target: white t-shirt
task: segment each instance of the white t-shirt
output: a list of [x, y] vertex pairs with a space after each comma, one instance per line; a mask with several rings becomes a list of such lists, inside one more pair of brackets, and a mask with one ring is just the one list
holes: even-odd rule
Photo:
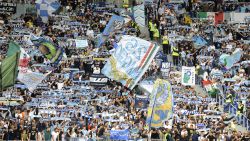
[[51, 135], [52, 135], [52, 141], [56, 141], [57, 138], [59, 134], [58, 132], [53, 131]]

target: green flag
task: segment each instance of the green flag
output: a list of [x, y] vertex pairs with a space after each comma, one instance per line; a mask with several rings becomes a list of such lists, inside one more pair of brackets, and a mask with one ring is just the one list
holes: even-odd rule
[[10, 41], [7, 53], [7, 57], [11, 56], [17, 52], [20, 51], [20, 46], [16, 43], [12, 41]]
[[207, 12], [198, 12], [198, 17], [201, 18], [207, 18], [208, 14], [207, 16]]
[[18, 68], [20, 53], [20, 47], [16, 44], [14, 42], [10, 42], [9, 47], [7, 54], [7, 57], [1, 62], [0, 71], [0, 90], [4, 89], [13, 85], [15, 85], [14, 84], [16, 80]]

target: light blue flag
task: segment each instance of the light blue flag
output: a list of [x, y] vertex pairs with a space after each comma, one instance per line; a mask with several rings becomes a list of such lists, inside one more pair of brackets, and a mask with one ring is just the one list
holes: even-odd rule
[[219, 59], [220, 63], [224, 65], [226, 68], [227, 69], [231, 69], [229, 68], [233, 67], [233, 65], [239, 61], [240, 61], [241, 57], [243, 53], [241, 49], [239, 48], [238, 48], [231, 54], [233, 55], [223, 54], [221, 55]]
[[105, 28], [103, 32], [103, 35], [107, 36], [111, 33], [118, 29], [121, 29], [124, 23], [124, 18], [120, 16], [114, 15], [113, 15], [110, 20], [106, 27]]
[[136, 85], [143, 75], [148, 68], [150, 64], [155, 56], [159, 48], [160, 47], [155, 44], [151, 43], [145, 40], [135, 37], [127, 35], [124, 35], [120, 41], [117, 45], [118, 45], [114, 52], [107, 62], [102, 70], [102, 74], [113, 80], [120, 82], [125, 86], [131, 89]]
[[37, 13], [42, 19], [42, 21], [46, 23], [48, 21], [48, 17], [52, 15], [52, 13], [56, 11], [60, 6], [60, 3], [56, 0], [36, 0], [36, 5]]
[[199, 46], [203, 46], [207, 44], [207, 41], [203, 38], [200, 36], [194, 36], [193, 39], [195, 45]]

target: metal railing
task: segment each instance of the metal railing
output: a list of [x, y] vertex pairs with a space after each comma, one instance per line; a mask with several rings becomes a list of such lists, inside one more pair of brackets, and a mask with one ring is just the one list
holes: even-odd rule
[[220, 89], [220, 94], [217, 95], [216, 102], [218, 102], [220, 106], [224, 108], [225, 110], [225, 106], [227, 107], [228, 111], [228, 113], [236, 117], [236, 121], [245, 128], [249, 131], [250, 131], [250, 121], [245, 114], [245, 113], [238, 115], [237, 114], [237, 107], [236, 107], [233, 105], [229, 103], [224, 102], [226, 101], [226, 100], [224, 96], [223, 97], [224, 92], [221, 90]]

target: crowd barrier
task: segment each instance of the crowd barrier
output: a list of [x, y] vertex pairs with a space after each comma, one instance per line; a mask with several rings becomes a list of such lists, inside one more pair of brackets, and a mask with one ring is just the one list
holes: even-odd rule
[[216, 102], [218, 102], [220, 106], [227, 109], [229, 114], [235, 116], [236, 118], [236, 120], [238, 123], [249, 131], [250, 131], [250, 121], [247, 117], [245, 113], [241, 114], [242, 115], [237, 115], [237, 107], [234, 106], [234, 105], [226, 103], [225, 101], [226, 101], [225, 97], [222, 95], [224, 94], [223, 90], [220, 90], [220, 94], [218, 94], [216, 98]]

